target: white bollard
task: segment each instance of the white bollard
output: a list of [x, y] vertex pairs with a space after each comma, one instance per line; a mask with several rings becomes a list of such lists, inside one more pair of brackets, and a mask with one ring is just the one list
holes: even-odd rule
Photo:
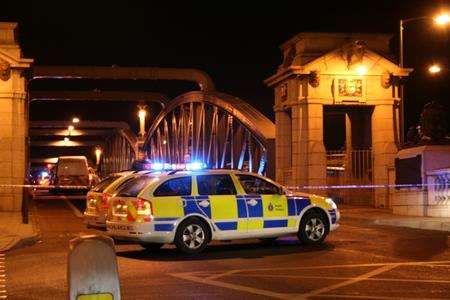
[[71, 240], [68, 261], [67, 278], [68, 276], [69, 298], [71, 300], [120, 300], [120, 288], [118, 271], [116, 255], [113, 241], [110, 237], [99, 235], [86, 235]]

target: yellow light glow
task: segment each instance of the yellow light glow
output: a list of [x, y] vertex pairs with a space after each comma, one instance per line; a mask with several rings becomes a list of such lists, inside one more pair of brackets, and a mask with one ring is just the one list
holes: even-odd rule
[[73, 131], [74, 130], [74, 126], [73, 125], [69, 125], [68, 127], [68, 131]]
[[142, 109], [140, 109], [138, 113], [139, 118], [145, 118], [146, 116], [146, 110]]
[[102, 153], [102, 149], [100, 147], [96, 147], [95, 151], [96, 161], [97, 166], [100, 162], [100, 160]]
[[163, 140], [163, 144], [166, 145], [167, 143], [167, 141], [165, 140]]
[[441, 71], [441, 67], [439, 65], [435, 64], [431, 65], [428, 69], [429, 72], [433, 74], [439, 73]]
[[365, 75], [367, 72], [367, 67], [363, 65], [359, 65], [361, 66], [358, 66], [357, 70], [356, 70], [359, 75]]
[[441, 13], [441, 14], [436, 16], [434, 19], [435, 23], [439, 25], [445, 25], [449, 23], [450, 21], [450, 15], [447, 13]]
[[77, 117], [74, 117], [72, 120], [73, 123], [79, 123], [80, 121], [81, 120]]
[[140, 128], [139, 134], [142, 136], [146, 135], [145, 134], [145, 120], [147, 112], [143, 106], [140, 106], [138, 113]]

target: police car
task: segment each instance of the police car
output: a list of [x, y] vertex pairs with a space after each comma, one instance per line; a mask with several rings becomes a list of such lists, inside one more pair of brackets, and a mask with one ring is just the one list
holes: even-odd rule
[[86, 200], [86, 209], [84, 213], [84, 221], [88, 228], [93, 228], [102, 230], [106, 229], [106, 217], [109, 199], [114, 195], [117, 189], [118, 189], [126, 182], [141, 174], [149, 173], [150, 171], [137, 172], [132, 170], [112, 174], [100, 182], [87, 193]]
[[304, 244], [317, 244], [322, 242], [329, 232], [337, 228], [340, 215], [335, 203], [329, 198], [308, 194], [293, 194], [288, 192], [281, 186], [269, 179], [257, 174], [232, 170], [196, 170], [194, 171], [175, 171], [143, 175], [130, 181], [111, 199], [106, 222], [108, 234], [116, 239], [134, 241], [149, 249], [159, 248], [166, 243], [174, 243], [178, 249], [186, 253], [200, 253], [211, 240], [226, 240], [254, 238], [270, 241], [282, 236], [296, 234]]

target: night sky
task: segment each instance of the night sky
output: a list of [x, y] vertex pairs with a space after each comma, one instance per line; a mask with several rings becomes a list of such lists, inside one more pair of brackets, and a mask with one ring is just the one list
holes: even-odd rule
[[[273, 91], [263, 84], [263, 80], [274, 73], [281, 60], [279, 45], [299, 32], [376, 32], [393, 34], [392, 49], [394, 54], [398, 53], [398, 19], [434, 14], [443, 7], [450, 5], [450, 1], [298, 1], [182, 1], [178, 2], [162, 1], [89, 1], [16, 1], [1, 3], [0, 20], [18, 22], [20, 27], [20, 41], [25, 57], [34, 58], [36, 65], [79, 65], [173, 67], [197, 68], [206, 71], [214, 80], [218, 90], [237, 96], [253, 104], [272, 120]], [[449, 107], [448, 70], [437, 76], [430, 76], [426, 71], [428, 62], [437, 61], [448, 67], [449, 63], [448, 30], [436, 28], [428, 20], [408, 24], [405, 34], [405, 46], [406, 66], [416, 69], [407, 85], [407, 123], [416, 122], [423, 105], [430, 100], [439, 100]], [[78, 103], [51, 104], [47, 103], [32, 104], [31, 119], [68, 119], [75, 113], [83, 119], [128, 120], [133, 127], [137, 127], [136, 104], [112, 104], [107, 111], [103, 103], [90, 104]], [[108, 81], [82, 84], [83, 88], [148, 90], [164, 92], [172, 97], [195, 86], [189, 84], [174, 82], [127, 82], [118, 84]], [[67, 89], [60, 83], [54, 83], [52, 89]], [[74, 83], [69, 83], [69, 88], [74, 89]], [[45, 88], [35, 84], [34, 89]]]

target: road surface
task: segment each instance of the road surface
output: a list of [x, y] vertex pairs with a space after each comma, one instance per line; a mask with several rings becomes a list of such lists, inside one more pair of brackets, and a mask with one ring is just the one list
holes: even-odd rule
[[[396, 299], [400, 297], [417, 299], [432, 298], [450, 298], [450, 254], [448, 233], [372, 225], [364, 222], [346, 219], [344, 214], [340, 229], [329, 236], [325, 244], [315, 247], [301, 246], [295, 238], [283, 238], [275, 245], [264, 245], [256, 240], [240, 241], [228, 243], [214, 243], [201, 255], [194, 257], [179, 254], [173, 246], [167, 245], [158, 252], [149, 252], [137, 245], [116, 245], [122, 293], [122, 299], [217, 299], [268, 298], [291, 299]], [[31, 247], [6, 254], [7, 285], [8, 299], [63, 299], [67, 298], [66, 267], [69, 240], [81, 234], [97, 232], [85, 228], [81, 219], [73, 212], [76, 207], [82, 207], [82, 202], [69, 206], [65, 201], [46, 200], [37, 202], [36, 218], [42, 235], [42, 241]]]

